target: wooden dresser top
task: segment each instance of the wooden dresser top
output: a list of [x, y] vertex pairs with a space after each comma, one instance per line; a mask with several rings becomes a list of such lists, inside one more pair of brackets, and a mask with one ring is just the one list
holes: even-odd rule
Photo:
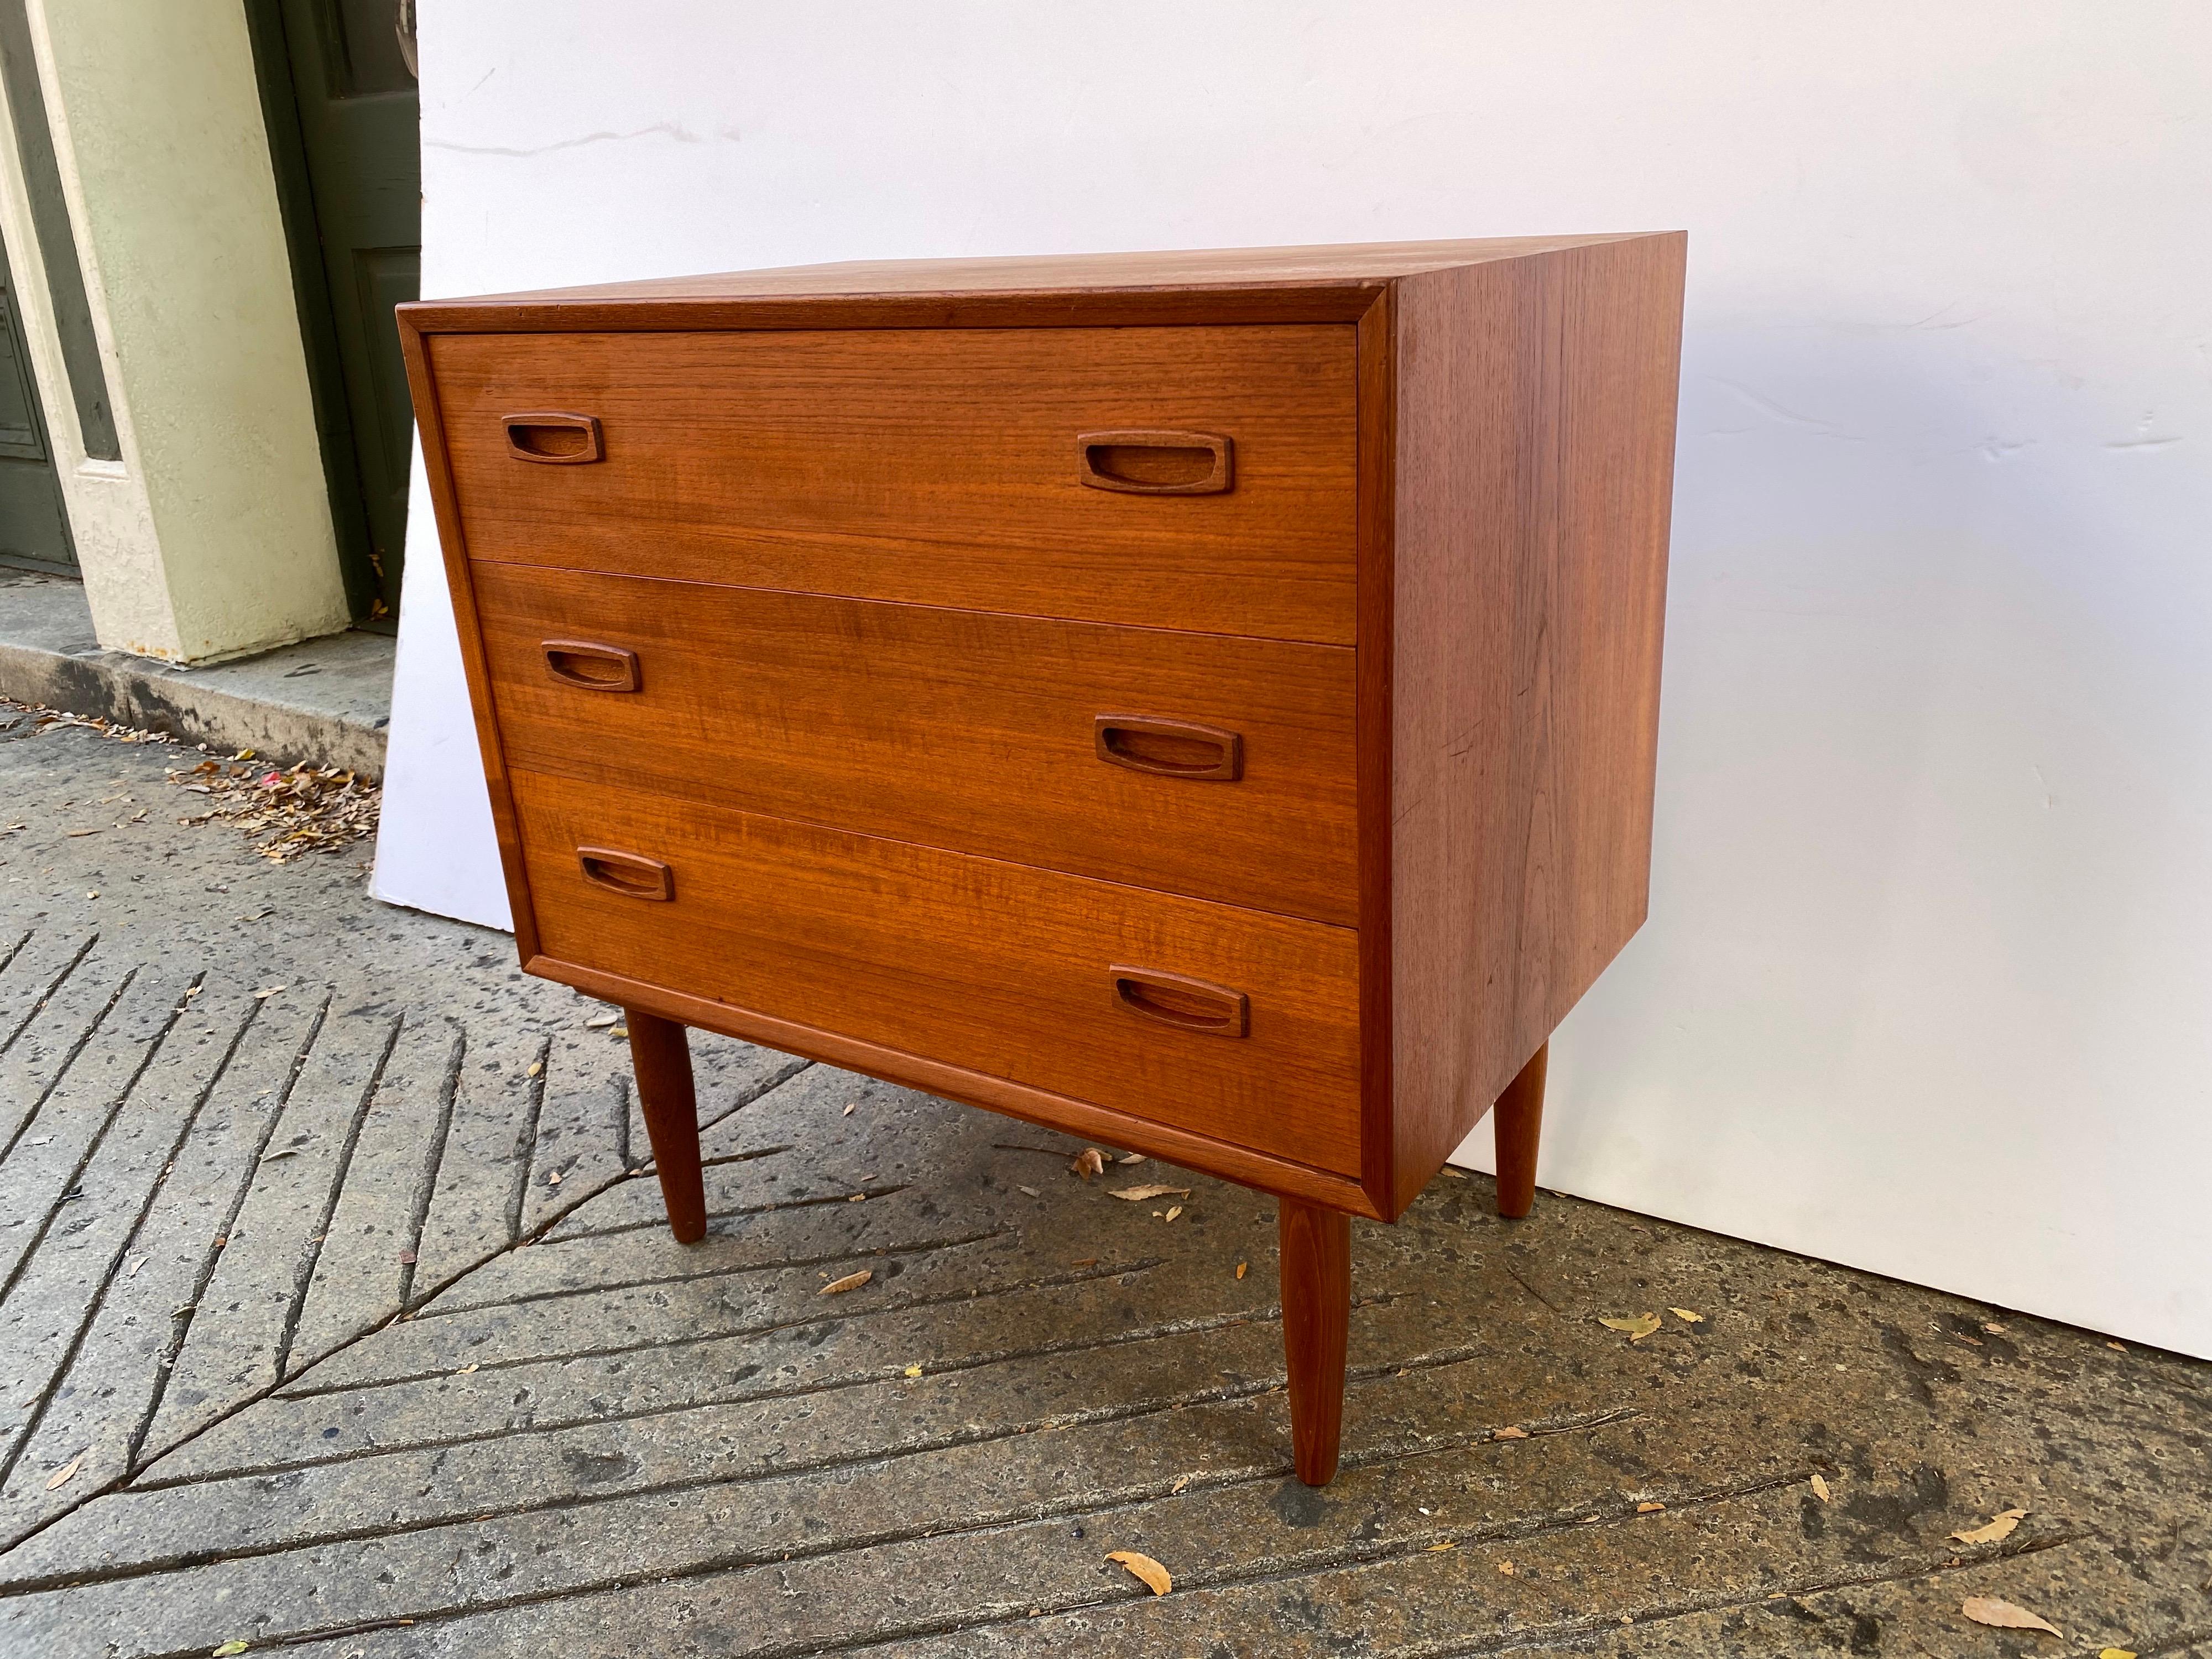
[[888, 325], [1008, 325], [1117, 322], [1352, 320], [1394, 279], [1664, 233], [1017, 257], [844, 262], [422, 301], [399, 308], [406, 325], [421, 333], [556, 330]]

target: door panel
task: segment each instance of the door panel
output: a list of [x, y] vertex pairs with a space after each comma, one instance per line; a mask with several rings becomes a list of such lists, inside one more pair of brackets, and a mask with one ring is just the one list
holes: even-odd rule
[[0, 258], [0, 557], [10, 562], [74, 573], [76, 567], [64, 506], [46, 436], [40, 403], [16, 310], [12, 277], [3, 258]]
[[396, 614], [404, 554], [412, 421], [392, 307], [419, 294], [420, 193], [419, 98], [395, 33], [399, 0], [262, 0], [281, 21], [283, 62], [263, 64], [263, 74], [288, 76], [290, 97], [269, 101], [293, 106], [312, 210], [331, 349], [343, 390], [325, 411], [348, 428], [327, 459], [351, 477], [333, 479], [334, 509], [356, 513], [366, 526], [340, 536], [342, 546], [363, 544], [368, 573], [355, 572], [349, 588], [369, 594], [369, 619]]

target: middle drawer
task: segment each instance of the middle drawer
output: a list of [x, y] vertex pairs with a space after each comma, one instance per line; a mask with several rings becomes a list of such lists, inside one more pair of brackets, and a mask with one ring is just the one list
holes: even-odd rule
[[471, 570], [498, 727], [509, 766], [632, 787], [1340, 925], [1356, 925], [1353, 651], [1346, 647], [1118, 627], [484, 562]]

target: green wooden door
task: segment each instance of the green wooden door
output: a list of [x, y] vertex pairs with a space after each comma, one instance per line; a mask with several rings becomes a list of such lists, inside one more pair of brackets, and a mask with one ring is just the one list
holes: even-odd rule
[[76, 563], [68, 522], [16, 306], [14, 286], [3, 249], [0, 249], [0, 561], [74, 573]]
[[[334, 507], [340, 519], [339, 537], [356, 613], [366, 620], [392, 617], [398, 608], [413, 422], [392, 307], [418, 296], [421, 216], [418, 91], [398, 32], [404, 0], [250, 0], [280, 186], [289, 185], [288, 220], [311, 222], [313, 258], [302, 256], [302, 225], [294, 222], [295, 260], [311, 359], [320, 358], [326, 384], [319, 397]], [[289, 104], [299, 153], [288, 180], [284, 106]], [[310, 292], [309, 268], [319, 261], [322, 292]]]

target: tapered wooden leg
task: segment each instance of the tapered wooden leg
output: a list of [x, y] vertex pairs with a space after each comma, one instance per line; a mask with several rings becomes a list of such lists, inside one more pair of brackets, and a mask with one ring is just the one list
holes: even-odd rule
[[1548, 1042], [1540, 1046], [1495, 1103], [1493, 1115], [1498, 1212], [1503, 1216], [1512, 1219], [1527, 1217], [1533, 1206], [1548, 1048]]
[[1283, 1196], [1279, 1200], [1279, 1228], [1283, 1320], [1296, 1472], [1310, 1486], [1326, 1486], [1337, 1470], [1340, 1436], [1350, 1301], [1349, 1216]]
[[688, 1243], [702, 1239], [707, 1229], [695, 1091], [685, 1026], [638, 1009], [624, 1008], [636, 1084], [672, 1231], [678, 1241]]

